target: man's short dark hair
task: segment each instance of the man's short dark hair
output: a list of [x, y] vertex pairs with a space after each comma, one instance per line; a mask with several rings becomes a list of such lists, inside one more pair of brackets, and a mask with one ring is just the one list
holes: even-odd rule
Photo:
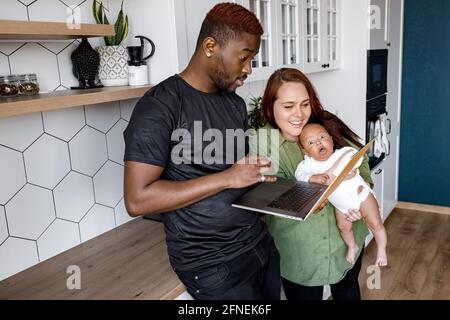
[[238, 39], [244, 33], [260, 36], [264, 33], [263, 29], [255, 14], [242, 6], [234, 3], [220, 3], [213, 7], [208, 13], [203, 21], [197, 42], [196, 49], [197, 51], [206, 37], [213, 37], [222, 48], [230, 39]]

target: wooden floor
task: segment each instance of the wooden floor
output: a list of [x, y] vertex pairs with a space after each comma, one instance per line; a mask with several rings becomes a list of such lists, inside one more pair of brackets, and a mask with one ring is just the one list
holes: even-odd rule
[[369, 277], [369, 283], [373, 283], [373, 274], [366, 271], [369, 266], [375, 262], [376, 250], [375, 242], [373, 240], [366, 249], [360, 276], [360, 283], [363, 299], [402, 300], [450, 300], [450, 215], [430, 213], [401, 209], [395, 209], [388, 218], [385, 224], [388, 236], [388, 266], [381, 269], [381, 284], [380, 289], [368, 290], [367, 281]]
[[[152, 221], [138, 218], [47, 260], [0, 282], [0, 300], [7, 299], [119, 299], [127, 300], [132, 299], [173, 299], [186, 290], [170, 266], [165, 241], [165, 235], [162, 224]], [[68, 290], [67, 281], [70, 276], [66, 271], [67, 267], [73, 265], [80, 267], [80, 290]]]

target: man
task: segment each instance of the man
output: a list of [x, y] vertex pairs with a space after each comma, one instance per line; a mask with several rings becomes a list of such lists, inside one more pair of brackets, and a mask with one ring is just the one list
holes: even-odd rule
[[[215, 6], [207, 15], [202, 25], [194, 54], [187, 68], [178, 75], [172, 76], [150, 90], [137, 104], [124, 135], [126, 144], [125, 159], [125, 203], [130, 216], [136, 216], [151, 213], [162, 213], [171, 265], [192, 296], [197, 299], [280, 299], [279, 256], [272, 240], [258, 214], [239, 210], [230, 205], [245, 192], [247, 187], [262, 181], [275, 181], [274, 177], [263, 177], [263, 173], [270, 171], [270, 164], [262, 159], [239, 158], [239, 152], [244, 157], [248, 149], [244, 139], [245, 150], [229, 145], [236, 139], [225, 139], [229, 130], [242, 132], [248, 129], [247, 115], [245, 103], [234, 91], [238, 86], [242, 86], [251, 70], [251, 61], [258, 51], [263, 30], [255, 15], [243, 7], [233, 3], [223, 3]], [[226, 163], [230, 155], [234, 155], [231, 162]], [[212, 143], [211, 132], [216, 139]]]

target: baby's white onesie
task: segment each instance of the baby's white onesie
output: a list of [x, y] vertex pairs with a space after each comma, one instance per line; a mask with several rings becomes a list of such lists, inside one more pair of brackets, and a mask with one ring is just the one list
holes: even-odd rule
[[[362, 157], [357, 163], [354, 168], [357, 169], [357, 173], [353, 179], [342, 181], [336, 190], [332, 193], [328, 199], [333, 206], [343, 213], [347, 213], [349, 209], [359, 209], [362, 202], [366, 200], [369, 194], [373, 192], [368, 185], [359, 174], [359, 167], [362, 163], [363, 159]], [[330, 169], [334, 164], [345, 152], [349, 151], [341, 160], [332, 175], [338, 176], [355, 153], [357, 153], [357, 150], [351, 147], [344, 147], [337, 150], [325, 161], [318, 161], [306, 155], [304, 160], [299, 164], [295, 172], [295, 176], [297, 180], [302, 181], [309, 182], [310, 176], [323, 173]], [[358, 187], [363, 186], [362, 192], [358, 193]]]

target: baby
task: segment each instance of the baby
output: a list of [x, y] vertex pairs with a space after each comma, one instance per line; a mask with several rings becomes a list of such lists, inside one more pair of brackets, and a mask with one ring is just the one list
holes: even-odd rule
[[[348, 248], [346, 259], [351, 263], [354, 264], [358, 250], [353, 233], [351, 222], [346, 220], [345, 214], [348, 213], [348, 209], [359, 209], [366, 224], [373, 234], [377, 245], [377, 251], [376, 266], [387, 266], [387, 257], [386, 250], [387, 238], [386, 231], [381, 220], [379, 207], [371, 189], [359, 174], [359, 169], [356, 174], [352, 179], [344, 180], [330, 196], [328, 200], [335, 208], [335, 213], [337, 224], [342, 238]], [[344, 147], [334, 151], [333, 144], [333, 140], [324, 127], [318, 124], [307, 124], [303, 129], [299, 138], [300, 144], [305, 155], [305, 160], [300, 163], [296, 169], [295, 176], [297, 180], [322, 184], [330, 184], [334, 178], [341, 172], [350, 159], [357, 151], [351, 147]], [[355, 166], [356, 169], [361, 165], [363, 158]]]

